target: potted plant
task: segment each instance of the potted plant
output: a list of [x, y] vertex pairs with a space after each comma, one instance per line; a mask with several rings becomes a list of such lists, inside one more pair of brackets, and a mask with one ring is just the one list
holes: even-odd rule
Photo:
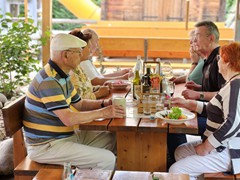
[[19, 86], [23, 86], [28, 84], [30, 81], [29, 73], [38, 71], [40, 62], [38, 58], [40, 53], [41, 46], [46, 43], [46, 39], [41, 38], [37, 40], [33, 40], [33, 36], [38, 32], [38, 28], [33, 25], [33, 19], [28, 19], [27, 23], [23, 18], [16, 21], [14, 21], [10, 13], [6, 13], [5, 17], [2, 15], [0, 15], [0, 35], [0, 62], [1, 66], [0, 71], [0, 92], [8, 98], [18, 95], [16, 90]]

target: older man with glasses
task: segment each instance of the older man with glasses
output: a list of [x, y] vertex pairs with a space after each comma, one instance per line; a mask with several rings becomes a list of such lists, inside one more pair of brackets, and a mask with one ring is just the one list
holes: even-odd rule
[[88, 100], [82, 99], [77, 93], [70, 80], [69, 71], [76, 68], [80, 62], [82, 47], [86, 46], [86, 42], [70, 34], [58, 34], [51, 40], [51, 58], [47, 64], [37, 74], [30, 85], [26, 96], [24, 116], [24, 134], [26, 139], [28, 155], [31, 159], [39, 163], [58, 164], [64, 164], [64, 162], [70, 162], [71, 164], [80, 168], [93, 168], [114, 170], [115, 164], [115, 155], [109, 150], [115, 150], [115, 138], [113, 134], [109, 132], [103, 132], [85, 131], [74, 133], [74, 125], [78, 125], [82, 123], [90, 122], [99, 118], [108, 118], [123, 117], [124, 109], [120, 106], [114, 107], [111, 100]]
[[[219, 54], [219, 31], [217, 27], [213, 22], [209, 21], [203, 21], [195, 24], [195, 30], [194, 45], [199, 53], [204, 56], [204, 63], [202, 71], [203, 73], [202, 81], [202, 85], [198, 85], [192, 81], [187, 82], [186, 85], [187, 89], [182, 92], [182, 96], [186, 99], [199, 100], [204, 101], [208, 101], [214, 97], [225, 83], [225, 80], [219, 72], [218, 67], [217, 55]], [[182, 134], [168, 134], [168, 145], [170, 158], [173, 162], [174, 156], [174, 152], [177, 146], [185, 142], [186, 142], [186, 136]], [[204, 132], [206, 129], [206, 121], [207, 119], [205, 113], [200, 116], [198, 114], [198, 125], [199, 131], [198, 135], [202, 137]]]

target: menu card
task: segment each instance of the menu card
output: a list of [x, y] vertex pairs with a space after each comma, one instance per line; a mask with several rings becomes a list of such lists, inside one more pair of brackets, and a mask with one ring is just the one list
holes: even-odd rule
[[76, 172], [74, 179], [75, 180], [110, 180], [112, 175], [113, 171], [109, 170], [91, 169], [77, 169]]

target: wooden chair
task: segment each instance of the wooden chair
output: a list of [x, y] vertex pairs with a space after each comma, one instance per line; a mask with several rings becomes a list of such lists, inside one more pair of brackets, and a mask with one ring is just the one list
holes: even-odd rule
[[7, 135], [12, 137], [13, 139], [14, 162], [14, 172], [15, 180], [21, 180], [19, 179], [25, 180], [32, 179], [37, 173], [40, 169], [49, 168], [54, 169], [59, 168], [63, 168], [63, 167], [59, 165], [41, 164], [33, 161], [28, 158], [27, 153], [22, 130], [23, 124], [22, 122], [24, 106], [25, 96], [21, 96], [21, 97], [12, 102], [3, 108], [2, 110], [6, 133]]
[[218, 173], [205, 173], [204, 176], [204, 180], [240, 180], [240, 174], [236, 175], [233, 175], [225, 173], [220, 172]]

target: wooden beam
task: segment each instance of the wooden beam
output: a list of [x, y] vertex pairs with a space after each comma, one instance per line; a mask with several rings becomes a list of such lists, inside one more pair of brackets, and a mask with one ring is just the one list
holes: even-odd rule
[[240, 0], [237, 0], [236, 5], [236, 15], [235, 18], [236, 16], [235, 29], [234, 40], [240, 42]]
[[[45, 37], [46, 37], [45, 34], [46, 31], [50, 31], [51, 33], [52, 27], [52, 1], [46, 0], [42, 0], [42, 36]], [[43, 66], [47, 63], [50, 57], [50, 38], [52, 37], [48, 37], [47, 43], [42, 48], [42, 62]]]
[[[99, 26], [107, 27], [105, 26], [112, 27], [110, 26], [117, 27], [143, 27], [160, 28], [172, 28], [176, 27], [181, 28], [185, 28], [185, 22], [167, 21], [116, 21], [107, 20], [103, 21], [98, 21], [97, 24], [94, 25], [94, 24], [90, 26], [96, 26], [101, 27]], [[219, 28], [224, 28], [225, 26], [224, 22], [214, 22], [217, 26]], [[188, 27], [190, 28], [194, 28], [194, 25], [198, 22], [188, 22]]]
[[28, 0], [24, 0], [24, 8], [25, 18], [25, 22], [28, 22]]
[[[115, 57], [135, 57], [138, 55], [144, 56], [144, 45], [146, 40], [148, 44], [146, 51], [147, 49], [147, 54], [149, 58], [180, 58], [178, 59], [185, 58], [189, 58], [189, 39], [187, 38], [154, 38], [134, 37], [104, 36], [100, 36], [99, 42], [104, 56]], [[228, 39], [220, 39], [219, 43], [221, 45], [227, 44], [232, 41]]]

